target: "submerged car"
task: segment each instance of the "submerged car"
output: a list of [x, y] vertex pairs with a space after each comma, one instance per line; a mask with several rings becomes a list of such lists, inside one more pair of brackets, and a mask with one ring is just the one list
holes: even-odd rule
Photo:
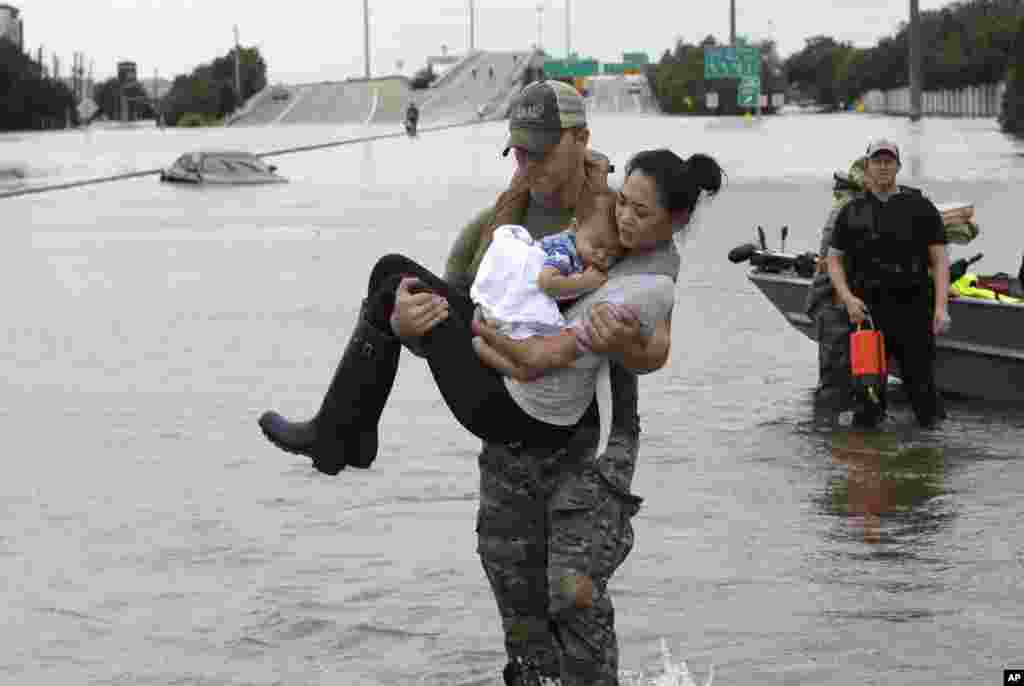
[[239, 151], [198, 151], [182, 155], [170, 166], [161, 171], [160, 181], [200, 184], [235, 185], [278, 183], [287, 182], [286, 178], [277, 174], [275, 165], [268, 165], [259, 157], [251, 153]]

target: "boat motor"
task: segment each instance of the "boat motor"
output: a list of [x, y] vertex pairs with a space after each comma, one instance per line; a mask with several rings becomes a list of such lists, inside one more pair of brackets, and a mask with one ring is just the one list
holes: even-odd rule
[[728, 256], [729, 261], [733, 263], [741, 263], [750, 259], [758, 250], [758, 246], [752, 243], [746, 243], [736, 247], [729, 251]]
[[795, 255], [763, 249], [752, 243], [746, 243], [737, 246], [728, 252], [728, 259], [733, 263], [740, 263], [749, 261], [751, 265], [760, 271], [776, 273], [793, 272], [804, 278], [812, 278], [817, 265], [817, 255], [811, 251]]
[[970, 266], [982, 259], [984, 253], [978, 253], [968, 259], [964, 258], [957, 259], [951, 264], [949, 269], [950, 277], [950, 282], [955, 282], [965, 275]]

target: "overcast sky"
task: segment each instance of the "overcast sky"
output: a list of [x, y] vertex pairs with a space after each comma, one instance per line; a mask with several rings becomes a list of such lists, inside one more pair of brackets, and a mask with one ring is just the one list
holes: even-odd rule
[[[77, 50], [93, 61], [97, 80], [114, 74], [118, 59], [136, 60], [140, 78], [152, 78], [155, 69], [166, 79], [228, 52], [233, 43], [232, 26], [237, 23], [242, 45], [259, 47], [267, 62], [269, 80], [293, 83], [363, 76], [363, 0], [292, 0], [276, 3], [258, 0], [2, 0], [22, 10], [26, 48], [34, 52], [42, 45], [47, 63], [54, 52], [60, 57], [65, 75]], [[572, 50], [604, 62], [620, 61], [623, 51], [646, 51], [654, 61], [679, 38], [694, 43], [709, 34], [727, 42], [729, 30], [729, 0], [569, 0]], [[737, 33], [754, 39], [775, 38], [784, 57], [803, 48], [806, 37], [824, 34], [865, 47], [896, 31], [900, 22], [908, 20], [908, 0], [737, 0]], [[444, 44], [450, 53], [462, 53], [469, 45], [469, 0], [370, 0], [370, 58], [372, 75], [411, 73], [425, 65], [427, 56], [440, 54]], [[566, 0], [475, 0], [475, 44], [478, 49], [523, 50], [537, 42], [540, 18], [542, 46], [556, 58], [566, 53]], [[943, 0], [919, 0], [922, 11], [951, 4]]]

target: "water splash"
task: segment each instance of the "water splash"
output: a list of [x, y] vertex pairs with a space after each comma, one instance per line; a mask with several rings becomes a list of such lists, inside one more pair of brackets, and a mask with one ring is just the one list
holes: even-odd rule
[[[623, 672], [620, 676], [622, 686], [698, 686], [691, 674], [685, 660], [674, 661], [666, 640], [661, 638], [662, 667], [663, 673], [657, 676], [646, 676], [643, 672], [637, 673], [631, 673]], [[712, 686], [714, 674], [714, 665], [710, 664], [706, 680], [702, 686]]]

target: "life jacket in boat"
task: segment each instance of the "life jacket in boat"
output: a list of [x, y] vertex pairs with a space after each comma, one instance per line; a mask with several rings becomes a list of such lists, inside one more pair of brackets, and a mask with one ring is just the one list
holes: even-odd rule
[[987, 288], [983, 288], [978, 285], [978, 275], [973, 273], [968, 272], [951, 284], [949, 289], [952, 295], [990, 300], [1009, 303], [1024, 303], [1024, 299], [1011, 297]]

